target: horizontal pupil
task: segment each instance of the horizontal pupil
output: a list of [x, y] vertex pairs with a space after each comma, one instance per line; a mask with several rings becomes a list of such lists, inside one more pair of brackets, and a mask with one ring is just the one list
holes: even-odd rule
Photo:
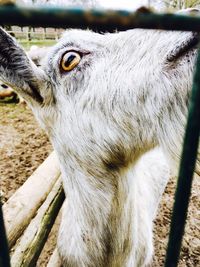
[[67, 68], [76, 57], [75, 55], [70, 55], [66, 61], [65, 60], [65, 65]]

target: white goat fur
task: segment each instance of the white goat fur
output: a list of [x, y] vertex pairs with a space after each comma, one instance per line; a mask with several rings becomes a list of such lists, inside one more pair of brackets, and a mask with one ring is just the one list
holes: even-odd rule
[[[150, 262], [153, 250], [152, 239], [152, 223], [160, 198], [169, 175], [168, 167], [161, 153], [152, 152], [141, 158], [143, 154], [160, 145], [171, 162], [171, 166], [176, 168], [179, 161], [188, 108], [188, 99], [191, 91], [192, 77], [196, 53], [194, 49], [180, 59], [172, 62], [167, 60], [168, 56], [176, 52], [179, 47], [191, 37], [193, 33], [134, 30], [119, 33], [102, 35], [89, 31], [69, 30], [47, 56], [42, 68], [37, 68], [24, 54], [19, 62], [13, 59], [13, 66], [5, 70], [5, 66], [0, 66], [0, 73], [5, 82], [12, 85], [28, 102], [38, 120], [49, 136], [59, 158], [67, 200], [65, 204], [58, 242], [58, 247], [64, 266], [75, 267], [120, 267], [145, 266]], [[60, 60], [63, 54], [70, 50], [87, 52], [77, 67], [70, 72], [64, 73], [60, 72]], [[30, 95], [33, 84], [43, 98], [42, 104]], [[13, 56], [23, 53], [13, 41], [16, 48]], [[7, 51], [10, 58], [10, 52], [3, 48], [4, 52], [0, 57], [1, 61]], [[13, 78], [13, 67], [15, 66], [15, 77]], [[23, 63], [23, 68], [18, 67]]]

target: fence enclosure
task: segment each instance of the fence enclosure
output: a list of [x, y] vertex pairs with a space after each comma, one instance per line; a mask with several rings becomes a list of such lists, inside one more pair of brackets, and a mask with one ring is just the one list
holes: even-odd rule
[[8, 30], [7, 31], [8, 33], [15, 36], [16, 39], [29, 41], [34, 40], [53, 40], [57, 41], [60, 37], [62, 33], [65, 30], [61, 29], [49, 28], [45, 28], [39, 27], [41, 28], [27, 27], [23, 27], [13, 26]]

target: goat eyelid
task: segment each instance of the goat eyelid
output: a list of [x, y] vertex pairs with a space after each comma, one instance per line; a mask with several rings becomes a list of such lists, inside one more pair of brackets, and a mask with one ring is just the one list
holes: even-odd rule
[[63, 52], [61, 56], [61, 58], [66, 54], [70, 52], [72, 52], [80, 54], [81, 57], [83, 57], [83, 56], [91, 54], [91, 52], [86, 50], [82, 50], [78, 48], [70, 48], [72, 49], [68, 49]]

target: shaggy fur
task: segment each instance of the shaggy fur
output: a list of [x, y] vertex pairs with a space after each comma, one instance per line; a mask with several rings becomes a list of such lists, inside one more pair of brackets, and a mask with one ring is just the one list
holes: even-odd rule
[[[196, 55], [196, 50], [192, 48], [180, 55], [180, 51], [196, 36], [192, 33], [155, 31], [151, 30], [132, 30], [119, 33], [102, 35], [89, 31], [71, 30], [67, 31], [59, 42], [48, 54], [41, 68], [34, 65], [15, 41], [1, 29], [0, 34], [0, 75], [5, 82], [15, 88], [29, 104], [38, 120], [49, 136], [59, 158], [67, 200], [65, 204], [58, 242], [58, 248], [65, 267], [128, 267], [145, 266], [150, 262], [153, 251], [152, 238], [152, 224], [159, 201], [169, 175], [168, 167], [161, 153], [152, 152], [143, 157], [142, 155], [159, 145], [163, 150], [171, 162], [172, 169], [176, 170], [179, 160], [188, 109], [188, 102], [191, 91], [192, 77]], [[64, 53], [71, 50], [83, 53], [80, 63], [70, 72], [64, 73], [60, 67], [60, 61]]]

